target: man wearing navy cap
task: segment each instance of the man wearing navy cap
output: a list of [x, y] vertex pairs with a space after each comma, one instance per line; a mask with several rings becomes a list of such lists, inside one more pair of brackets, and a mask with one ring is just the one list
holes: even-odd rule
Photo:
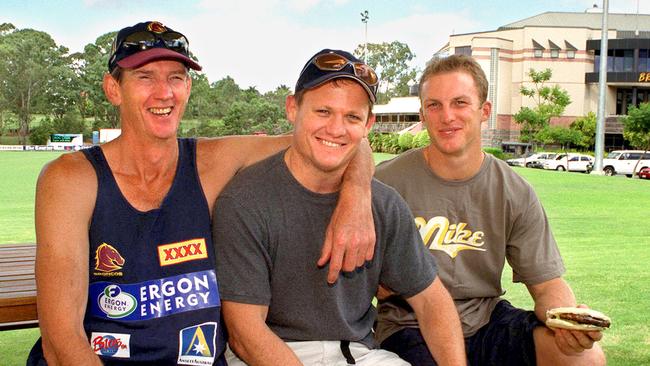
[[287, 118], [295, 126], [290, 148], [241, 171], [224, 189], [215, 206], [213, 231], [222, 306], [232, 352], [226, 352], [229, 365], [409, 365], [392, 353], [375, 348], [372, 329], [376, 314], [372, 301], [380, 283], [405, 297], [417, 314], [431, 352], [441, 365], [465, 365], [465, 358], [460, 323], [451, 298], [437, 277], [435, 262], [423, 245], [407, 205], [395, 191], [376, 180], [372, 181], [372, 205], [376, 238], [374, 259], [355, 271], [341, 276], [334, 285], [328, 286], [325, 280], [326, 271], [310, 264], [318, 257], [323, 234], [339, 195], [344, 172], [375, 120], [371, 110], [375, 97], [378, 81], [373, 70], [348, 52], [326, 49], [313, 56], [302, 70], [293, 94], [286, 99]]
[[[190, 58], [187, 37], [157, 22], [144, 22], [121, 30], [117, 36], [108, 62], [109, 73], [104, 76], [103, 87], [109, 102], [119, 107], [122, 130], [120, 137], [104, 145], [62, 156], [46, 166], [39, 177], [36, 196], [37, 274], [39, 324], [42, 338], [33, 349], [27, 364], [76, 365], [125, 364], [170, 365], [224, 365], [225, 335], [220, 319], [221, 303], [214, 266], [215, 252], [212, 243], [211, 214], [216, 196], [237, 171], [287, 146], [290, 138], [235, 137], [209, 140], [178, 139], [177, 131], [190, 94], [191, 84], [188, 68], [200, 70], [200, 66]], [[355, 157], [359, 165], [353, 171], [351, 184], [341, 202], [355, 209], [344, 209], [338, 218], [344, 227], [371, 221], [368, 186], [372, 164]], [[334, 279], [344, 257], [344, 270], [349, 271], [367, 259], [366, 251], [353, 244], [334, 250], [329, 270]], [[361, 227], [346, 231], [334, 224], [333, 231], [342, 238], [354, 237], [371, 238], [361, 241], [374, 243], [373, 232]], [[324, 264], [330, 252], [326, 243], [319, 264]], [[362, 202], [362, 213], [356, 213], [360, 194]], [[317, 257], [310, 265], [317, 267]]]

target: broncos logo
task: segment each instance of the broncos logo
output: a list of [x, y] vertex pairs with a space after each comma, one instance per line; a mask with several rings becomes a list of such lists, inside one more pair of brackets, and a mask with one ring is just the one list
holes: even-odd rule
[[125, 262], [125, 260], [114, 247], [106, 243], [103, 243], [97, 248], [95, 257], [96, 261], [95, 270], [102, 272], [111, 272], [122, 269]]

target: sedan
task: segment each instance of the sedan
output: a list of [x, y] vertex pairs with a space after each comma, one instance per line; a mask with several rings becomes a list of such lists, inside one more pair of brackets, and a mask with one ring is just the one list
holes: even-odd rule
[[573, 171], [577, 171], [588, 172], [587, 164], [593, 164], [593, 157], [581, 154], [567, 154], [569, 155], [561, 156], [553, 160], [548, 160], [543, 163], [544, 169], [550, 170], [567, 171], [565, 170]]

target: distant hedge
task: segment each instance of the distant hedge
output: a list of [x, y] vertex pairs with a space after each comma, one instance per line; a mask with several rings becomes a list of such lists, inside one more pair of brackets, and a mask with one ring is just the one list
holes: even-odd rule
[[[430, 142], [429, 136], [426, 130], [422, 130], [415, 135], [408, 133], [404, 133], [400, 135], [397, 133], [379, 133], [373, 132], [369, 133], [368, 138], [373, 151], [383, 153], [398, 154], [413, 148], [417, 148], [427, 146]], [[486, 147], [482, 150], [493, 155], [497, 158], [503, 160], [507, 158], [506, 154], [499, 148]]]

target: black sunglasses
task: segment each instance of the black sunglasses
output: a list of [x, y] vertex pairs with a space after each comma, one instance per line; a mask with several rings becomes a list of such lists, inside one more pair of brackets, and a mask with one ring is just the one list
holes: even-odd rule
[[142, 51], [153, 48], [166, 48], [182, 54], [189, 57], [189, 43], [187, 39], [183, 34], [173, 31], [169, 31], [160, 33], [156, 33], [149, 31], [138, 31], [127, 36], [118, 44], [115, 47], [114, 54], [118, 53], [123, 58]]

